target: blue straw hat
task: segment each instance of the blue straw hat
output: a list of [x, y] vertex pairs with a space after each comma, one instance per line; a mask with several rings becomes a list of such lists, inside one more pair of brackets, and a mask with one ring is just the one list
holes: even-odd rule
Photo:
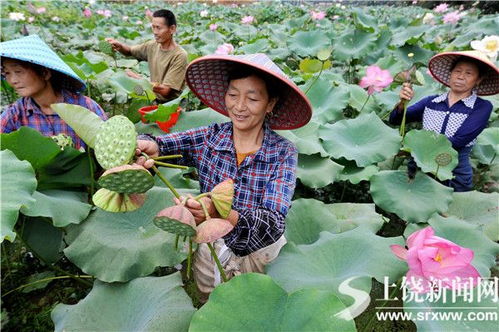
[[40, 38], [36, 35], [29, 36], [0, 43], [0, 57], [4, 57], [33, 63], [61, 73], [63, 80], [60, 85], [65, 89], [75, 92], [80, 92], [86, 89], [86, 86], [83, 80], [79, 78], [69, 66]]

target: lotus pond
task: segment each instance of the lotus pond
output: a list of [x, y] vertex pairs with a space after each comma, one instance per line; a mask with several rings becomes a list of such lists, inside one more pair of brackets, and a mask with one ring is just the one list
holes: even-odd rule
[[[39, 34], [88, 85], [87, 93], [111, 115], [125, 115], [135, 126], [137, 133], [164, 134], [155, 121], [166, 121], [180, 106], [185, 110], [171, 129], [172, 133], [228, 119], [202, 105], [188, 89], [177, 99], [146, 115], [143, 123], [137, 109], [149, 105], [153, 95], [148, 80], [134, 80], [124, 73], [128, 68], [147, 77], [148, 64], [107, 51], [101, 42], [108, 36], [133, 45], [151, 38], [148, 13], [164, 7], [175, 12], [178, 23], [176, 39], [189, 54], [189, 60], [215, 52], [238, 54], [263, 52], [270, 56], [307, 95], [313, 106], [313, 119], [301, 129], [278, 132], [299, 147], [296, 194], [286, 221], [286, 244], [275, 261], [268, 266], [266, 275], [246, 273], [218, 286], [206, 304], [200, 305], [195, 287], [186, 274], [188, 242], [177, 244], [175, 236], [156, 227], [153, 220], [157, 213], [172, 204], [173, 195], [157, 175], [142, 206], [132, 212], [110, 213], [92, 204], [91, 196], [98, 188], [99, 167], [93, 150], [85, 153], [69, 147], [61, 149], [53, 140], [27, 128], [1, 135], [1, 190], [2, 296], [1, 327], [7, 331], [91, 330], [100, 331], [200, 331], [287, 330], [396, 331], [496, 331], [499, 312], [497, 298], [499, 239], [499, 96], [486, 97], [494, 106], [488, 128], [483, 131], [473, 149], [474, 191], [459, 194], [439, 183], [450, 178], [458, 156], [445, 136], [432, 134], [411, 123], [403, 131], [387, 124], [387, 116], [397, 102], [400, 85], [396, 80], [374, 94], [358, 85], [372, 64], [389, 72], [390, 76], [414, 67], [415, 99], [445, 91], [427, 72], [428, 59], [440, 51], [471, 49], [471, 42], [499, 32], [498, 13], [483, 13], [480, 3], [464, 2], [464, 6], [421, 1], [390, 3], [331, 1], [325, 4], [298, 1], [227, 5], [194, 2], [76, 1], [2, 1], [1, 40], [6, 41], [27, 34]], [[404, 246], [409, 235], [430, 226], [436, 235], [475, 253], [470, 263], [483, 279], [474, 293], [452, 299], [452, 289], [442, 289], [439, 297], [412, 298], [404, 295], [399, 284], [410, 268], [391, 251], [392, 246]], [[199, 194], [199, 187], [194, 170], [164, 168], [159, 170], [181, 194]], [[416, 319], [416, 313], [481, 313], [489, 319]], [[2, 108], [16, 99], [15, 92], [3, 81], [0, 89]], [[413, 313], [412, 319], [379, 319], [379, 312]], [[408, 175], [407, 163], [412, 156], [418, 165], [417, 173]]]

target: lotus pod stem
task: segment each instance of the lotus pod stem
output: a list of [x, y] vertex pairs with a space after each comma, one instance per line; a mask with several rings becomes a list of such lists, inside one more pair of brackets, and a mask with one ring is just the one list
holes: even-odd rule
[[159, 166], [160, 166], [171, 168], [186, 169], [190, 168], [188, 166], [172, 164], [168, 163], [158, 162], [160, 161], [155, 161], [154, 163]]
[[176, 154], [178, 155], [169, 155], [156, 157], [150, 158], [156, 161], [158, 160], [173, 159], [180, 158], [184, 157], [180, 154]]
[[405, 128], [406, 120], [407, 106], [407, 102], [404, 100], [402, 101], [404, 109], [403, 112], [403, 116], [400, 128], [400, 134], [402, 137], [403, 140], [405, 136]]
[[156, 173], [161, 180], [170, 190], [176, 198], [180, 198], [180, 196], [176, 190], [172, 185], [160, 172], [157, 167], [153, 165], [152, 168]]
[[188, 281], [190, 278], [191, 273], [192, 257], [192, 237], [189, 237], [189, 248], [187, 260], [187, 269], [186, 273]]

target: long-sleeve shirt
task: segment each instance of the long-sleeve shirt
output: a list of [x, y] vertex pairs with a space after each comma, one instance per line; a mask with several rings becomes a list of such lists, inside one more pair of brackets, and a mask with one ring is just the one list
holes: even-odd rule
[[[71, 137], [76, 149], [85, 148], [86, 144], [83, 141], [76, 133], [57, 113], [51, 114], [47, 114], [43, 113], [39, 106], [32, 97], [23, 97], [7, 107], [0, 115], [0, 121], [1, 125], [0, 130], [3, 133], [9, 133], [18, 129], [23, 126], [26, 126], [35, 129], [45, 136], [52, 136], [60, 134], [65, 134]], [[84, 107], [95, 113], [105, 121], [107, 118], [103, 110], [95, 101], [88, 97], [62, 89], [63, 103], [78, 105]]]
[[[408, 107], [406, 117], [407, 122], [422, 122], [424, 129], [433, 131], [440, 134], [444, 134], [452, 144], [453, 148], [459, 152], [459, 162], [457, 166], [454, 170], [455, 179], [448, 183], [457, 191], [463, 191], [470, 190], [472, 185], [472, 170], [469, 161], [469, 154], [472, 147], [476, 142], [477, 137], [487, 125], [492, 109], [492, 104], [488, 101], [478, 97], [475, 93], [466, 98], [460, 100], [450, 107], [448, 104], [448, 92], [443, 94], [429, 96]], [[393, 124], [400, 124], [403, 114], [396, 109], [391, 112], [389, 121]]]
[[264, 125], [264, 136], [261, 148], [255, 153], [245, 158], [238, 167], [235, 148], [232, 137], [232, 123], [214, 124], [209, 126], [196, 128], [183, 132], [159, 136], [155, 138], [159, 146], [161, 155], [172, 154], [180, 154], [184, 155], [177, 163], [194, 167], [198, 169], [201, 192], [210, 192], [215, 185], [229, 178], [233, 179], [235, 192], [232, 208], [239, 213], [239, 219], [234, 229], [224, 237], [225, 243], [236, 255], [243, 256], [274, 243], [284, 234], [285, 226], [284, 220], [290, 207], [296, 180], [297, 150], [293, 144]]

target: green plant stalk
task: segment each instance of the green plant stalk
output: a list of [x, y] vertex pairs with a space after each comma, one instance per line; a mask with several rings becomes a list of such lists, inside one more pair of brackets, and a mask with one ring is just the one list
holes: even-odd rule
[[187, 169], [190, 167], [186, 166], [173, 164], [160, 162], [158, 161], [154, 161], [154, 162], [156, 165], [171, 168], [183, 169]]
[[[14, 289], [9, 291], [1, 296], [2, 298], [14, 292], [29, 286], [39, 283], [47, 281], [55, 280], [59, 279], [63, 279], [72, 278], [72, 276], [68, 275], [64, 275], [66, 276], [59, 276], [46, 278], [42, 279], [26, 284], [24, 284]], [[79, 278], [93, 278], [93, 276], [85, 275], [81, 275], [83, 276], [79, 276]]]
[[91, 149], [91, 148], [87, 146], [87, 152], [89, 159], [90, 177], [90, 195], [89, 199], [92, 203], [92, 198], [95, 192], [95, 187], [94, 170], [94, 166], [92, 158]]
[[204, 193], [197, 195], [199, 196], [197, 196], [193, 198], [197, 201], [199, 201], [201, 198], [206, 197], [210, 195], [209, 191], [208, 193]]
[[316, 77], [312, 84], [309, 86], [305, 93], [306, 96], [309, 91], [317, 81], [321, 75], [322, 74], [325, 63], [325, 61], [321, 61], [321, 68], [318, 75]]
[[[222, 278], [223, 282], [227, 282], [228, 280], [218, 257], [214, 248], [212, 244], [208, 242], [207, 244], [210, 250], [212, 256], [215, 261], [216, 264]], [[210, 216], [204, 202], [200, 200], [197, 201], [201, 204], [201, 205], [206, 217], [206, 219], [210, 219]]]
[[175, 240], [175, 248], [176, 252], [178, 250], [179, 236], [177, 233]]
[[189, 237], [189, 248], [187, 260], [187, 272], [186, 270], [187, 279], [189, 280], [191, 276], [192, 255], [192, 239], [193, 238]]
[[497, 153], [494, 153], [494, 155], [489, 163], [491, 166], [496, 157]]
[[182, 158], [183, 156], [179, 154], [177, 155], [171, 155], [155, 157], [151, 158], [152, 159], [156, 161], [159, 160], [171, 159]]
[[435, 174], [435, 178], [438, 178], [438, 173], [440, 165], [437, 164], [437, 168]]
[[362, 111], [370, 98], [371, 94], [368, 94], [368, 96], [365, 101], [360, 110], [359, 113], [362, 113]]
[[403, 114], [403, 116], [400, 128], [400, 135], [402, 136], [402, 140], [405, 136], [405, 129], [406, 119], [407, 107], [407, 103], [404, 99], [404, 101], [402, 101], [404, 109]]
[[156, 174], [166, 186], [167, 186], [177, 199], [180, 199], [180, 196], [176, 190], [172, 185], [160, 172], [157, 167], [153, 165], [152, 168], [156, 173]]

